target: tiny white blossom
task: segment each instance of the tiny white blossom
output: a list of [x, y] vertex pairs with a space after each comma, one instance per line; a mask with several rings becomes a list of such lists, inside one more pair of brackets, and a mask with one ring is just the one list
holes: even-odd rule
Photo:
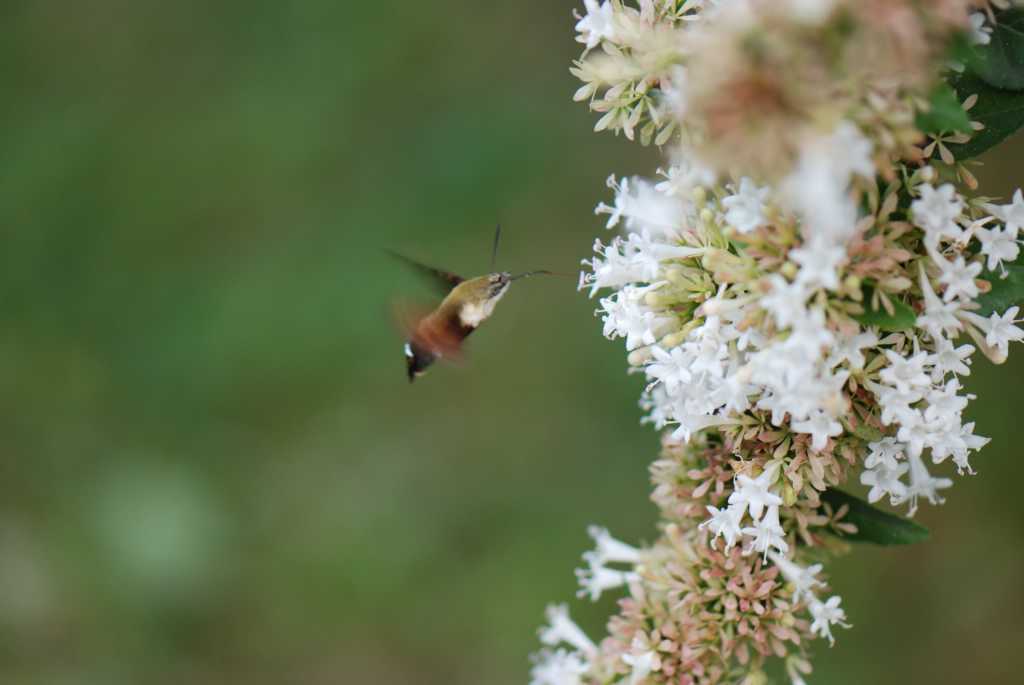
[[934, 367], [932, 373], [932, 382], [938, 382], [948, 373], [963, 375], [970, 375], [970, 357], [976, 349], [968, 343], [957, 347], [948, 339], [941, 336], [935, 339], [935, 350], [932, 356]]
[[958, 240], [962, 235], [962, 229], [955, 223], [963, 211], [963, 202], [957, 194], [953, 185], [947, 183], [937, 189], [929, 184], [922, 184], [919, 189], [920, 197], [911, 204], [914, 223], [925, 231], [930, 244], [935, 245], [942, 236], [952, 240]]
[[723, 199], [722, 204], [726, 210], [725, 217], [726, 222], [741, 233], [748, 233], [763, 225], [766, 220], [764, 216], [765, 202], [770, 192], [770, 188], [757, 186], [748, 178], [742, 178], [737, 192]]
[[725, 539], [725, 551], [729, 551], [737, 542], [741, 535], [742, 531], [739, 524], [744, 512], [742, 508], [737, 506], [730, 506], [719, 509], [710, 505], [706, 505], [706, 510], [711, 514], [711, 518], [701, 523], [699, 527], [708, 529], [713, 535], [711, 543], [712, 548], [720, 535]]
[[845, 242], [855, 230], [858, 211], [848, 192], [851, 172], [861, 172], [870, 167], [874, 176], [873, 164], [865, 164], [859, 148], [870, 158], [870, 142], [866, 147], [854, 145], [853, 156], [849, 156], [850, 152], [841, 148], [845, 144], [854, 144], [843, 139], [845, 135], [841, 129], [837, 135], [805, 141], [797, 166], [782, 183], [784, 196], [789, 205], [803, 217], [806, 235], [818, 235], [840, 242]]
[[620, 290], [612, 296], [599, 301], [604, 319], [604, 336], [610, 339], [625, 337], [626, 350], [632, 350], [643, 345], [650, 345], [656, 342], [667, 319], [643, 304], [643, 297], [650, 288], [638, 288], [627, 286]]
[[962, 325], [957, 316], [961, 305], [956, 301], [944, 302], [936, 294], [925, 272], [923, 264], [919, 270], [919, 281], [925, 303], [925, 312], [917, 317], [915, 325], [919, 328], [926, 330], [932, 338], [953, 334], [962, 329]]
[[549, 646], [556, 646], [562, 643], [569, 644], [577, 650], [588, 656], [596, 654], [597, 650], [596, 646], [569, 616], [567, 604], [549, 605], [545, 611], [548, 625], [540, 630], [540, 641]]
[[1015, 306], [1008, 309], [1001, 315], [993, 312], [988, 320], [989, 324], [985, 339], [986, 343], [1000, 352], [1003, 356], [1007, 355], [1009, 342], [1024, 340], [1024, 330], [1016, 326], [1019, 307]]
[[805, 316], [807, 292], [803, 283], [799, 282], [790, 283], [783, 277], [777, 274], [773, 274], [767, 279], [771, 286], [771, 292], [762, 297], [760, 302], [761, 306], [772, 314], [778, 326], [782, 328], [788, 327]]
[[984, 204], [984, 208], [998, 218], [1003, 221], [1013, 238], [1016, 238], [1021, 228], [1024, 227], [1024, 194], [1021, 189], [1017, 189], [1013, 195], [1011, 203], [1006, 205]]
[[867, 468], [860, 475], [860, 483], [871, 487], [867, 497], [870, 503], [874, 503], [884, 496], [889, 495], [891, 500], [897, 502], [906, 496], [906, 486], [899, 480], [910, 468], [908, 463], [899, 463], [891, 466], [887, 463], [878, 463], [872, 468]]
[[845, 621], [845, 612], [839, 606], [842, 599], [838, 596], [834, 596], [823, 602], [816, 599], [811, 601], [809, 606], [813, 619], [810, 632], [828, 639], [833, 646], [835, 641], [831, 632], [831, 625], [839, 625], [846, 628], [850, 627]]
[[909, 356], [904, 356], [893, 350], [885, 350], [885, 355], [890, 364], [879, 373], [881, 380], [903, 393], [907, 393], [914, 389], [918, 389], [930, 387], [931, 379], [926, 371], [930, 356], [924, 351], [919, 351]]
[[615, 26], [614, 7], [611, 1], [599, 5], [597, 0], [584, 0], [586, 14], [582, 17], [577, 13], [575, 13], [578, 19], [575, 28], [579, 35], [576, 38], [577, 42], [584, 43], [587, 49], [592, 49], [605, 40], [615, 40]]
[[862, 350], [872, 348], [878, 344], [878, 337], [876, 333], [870, 330], [851, 336], [838, 336], [827, 363], [829, 367], [834, 367], [848, 361], [851, 368], [857, 370], [863, 369], [866, 360]]
[[588, 567], [584, 569], [576, 569], [575, 573], [581, 588], [577, 593], [578, 598], [588, 597], [592, 601], [597, 601], [605, 591], [621, 587], [635, 580], [638, 575], [634, 572], [609, 568], [593, 557], [587, 556]]
[[544, 650], [534, 656], [534, 663], [530, 673], [530, 685], [582, 685], [582, 677], [590, 668], [578, 654], [568, 652], [562, 648], [554, 651]]
[[969, 17], [970, 23], [970, 27], [968, 35], [971, 43], [977, 45], [988, 45], [991, 41], [992, 27], [986, 25], [987, 18], [983, 12], [974, 12]]
[[981, 253], [986, 256], [986, 268], [991, 271], [1000, 267], [1002, 263], [1015, 261], [1019, 255], [1020, 250], [1016, 238], [1016, 230], [1011, 231], [1009, 225], [1001, 229], [997, 227], [992, 229], [982, 228], [977, 229], [976, 234], [981, 244]]
[[943, 300], [947, 302], [959, 296], [962, 300], [971, 300], [979, 294], [979, 290], [975, 281], [982, 269], [982, 265], [977, 262], [966, 263], [962, 255], [957, 257], [952, 263], [940, 258], [936, 262], [942, 270], [938, 281], [946, 286], [943, 295]]
[[674, 393], [680, 386], [690, 383], [692, 376], [690, 369], [692, 357], [684, 347], [675, 347], [668, 351], [659, 346], [652, 346], [651, 351], [654, 360], [645, 367], [646, 375], [654, 382], [661, 382], [669, 393]]
[[656, 652], [649, 648], [643, 649], [648, 646], [638, 636], [633, 641], [632, 650], [623, 654], [621, 660], [631, 668], [629, 685], [638, 685], [646, 679], [651, 673], [660, 669], [660, 658]]
[[637, 548], [613, 538], [607, 529], [593, 524], [587, 528], [588, 535], [596, 542], [596, 549], [584, 557], [594, 560], [598, 563], [615, 562], [635, 564], [639, 562], [640, 552]]
[[814, 236], [801, 247], [790, 251], [789, 258], [801, 266], [796, 280], [811, 288], [820, 287], [835, 291], [839, 285], [837, 269], [847, 258], [846, 250], [843, 246], [834, 244], [826, 237]]
[[741, 513], [749, 508], [751, 518], [756, 520], [760, 518], [765, 507], [776, 506], [782, 504], [782, 498], [768, 489], [774, 483], [779, 464], [773, 461], [757, 478], [751, 478], [745, 474], [739, 474], [736, 479], [736, 488], [730, 496], [728, 501], [730, 506], [736, 505]]
[[871, 469], [881, 464], [891, 469], [895, 469], [904, 455], [904, 450], [902, 445], [892, 437], [885, 437], [880, 440], [868, 444], [870, 452], [864, 463], [865, 468]]
[[[838, 166], [837, 174], [843, 177], [855, 174], [867, 179], [874, 179], [877, 173], [874, 162], [872, 158], [873, 144], [853, 123], [844, 120], [839, 123], [828, 141], [833, 162]], [[811, 2], [823, 6], [831, 6], [835, 4], [835, 0], [800, 0], [804, 2]]]
[[[979, 436], [974, 434], [975, 423], [971, 422], [960, 427], [959, 439], [956, 444], [950, 446], [950, 452], [954, 463], [957, 467], [960, 473], [974, 473], [968, 461], [969, 455], [971, 451], [976, 451], [980, 449], [990, 442], [990, 438]], [[935, 452], [933, 449], [933, 460]]]
[[785, 533], [779, 521], [779, 506], [769, 506], [761, 519], [755, 522], [753, 526], [743, 528], [742, 533], [753, 538], [749, 546], [744, 550], [744, 554], [755, 552], [761, 553], [766, 561], [769, 550], [774, 549], [783, 555], [788, 552], [789, 546], [785, 539]]
[[825, 587], [824, 583], [816, 578], [823, 568], [822, 564], [815, 564], [803, 568], [780, 553], [769, 552], [768, 556], [774, 564], [778, 566], [786, 580], [794, 586], [793, 600], [799, 602], [802, 598], [813, 599], [815, 587]]
[[822, 410], [816, 410], [806, 421], [797, 421], [792, 423], [793, 430], [799, 433], [812, 435], [812, 450], [817, 452], [825, 448], [829, 438], [842, 434], [842, 425]]
[[[655, 189], [667, 196], [674, 197], [689, 198], [694, 188], [710, 185], [715, 181], [715, 174], [710, 170], [696, 163], [692, 158], [686, 157], [678, 158], [666, 170], [658, 172], [666, 179], [656, 184]], [[677, 76], [678, 72], [672, 72]]]
[[608, 214], [609, 218], [606, 227], [613, 228], [623, 221], [627, 230], [639, 232], [646, 230], [653, 235], [668, 236], [676, 234], [686, 221], [686, 206], [681, 198], [658, 191], [655, 185], [649, 181], [638, 177], [624, 177], [618, 182], [613, 175], [608, 178], [607, 186], [616, 192], [613, 207], [601, 202], [595, 209], [595, 214]]
[[912, 452], [908, 455], [910, 467], [910, 483], [904, 495], [896, 499], [892, 504], [899, 504], [905, 501], [910, 501], [909, 517], [916, 513], [918, 506], [918, 498], [923, 496], [932, 504], [941, 504], [946, 500], [938, 495], [938, 491], [952, 486], [952, 481], [947, 478], [936, 478], [929, 473], [920, 455]]

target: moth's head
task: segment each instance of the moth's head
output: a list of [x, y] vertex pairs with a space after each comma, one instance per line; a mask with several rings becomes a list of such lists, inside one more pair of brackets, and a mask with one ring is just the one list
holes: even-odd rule
[[513, 279], [511, 273], [507, 272], [498, 272], [487, 275], [488, 298], [492, 299], [499, 297], [504, 294]]

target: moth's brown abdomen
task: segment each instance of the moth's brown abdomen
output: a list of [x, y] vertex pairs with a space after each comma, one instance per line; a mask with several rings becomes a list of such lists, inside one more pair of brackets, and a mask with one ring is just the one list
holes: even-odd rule
[[457, 313], [447, 308], [435, 312], [422, 319], [414, 329], [405, 347], [405, 353], [408, 377], [411, 382], [439, 358], [456, 359], [460, 354], [463, 340], [475, 329], [462, 323]]

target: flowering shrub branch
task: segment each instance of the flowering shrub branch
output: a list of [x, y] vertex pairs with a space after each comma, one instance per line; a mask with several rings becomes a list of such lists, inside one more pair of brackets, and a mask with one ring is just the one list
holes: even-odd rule
[[[976, 351], [1000, 364], [1024, 333], [1017, 325], [1024, 273], [1017, 264], [1024, 198], [1019, 190], [1008, 204], [978, 196], [968, 161], [1024, 124], [1024, 69], [1008, 55], [1024, 55], [1016, 27], [1024, 15], [1003, 0], [640, 0], [585, 0], [576, 28], [585, 52], [571, 70], [583, 83], [575, 96], [600, 114], [596, 127], [665, 147], [670, 162], [656, 179], [609, 177], [615, 201], [596, 208], [619, 233], [596, 244], [579, 287], [599, 299], [605, 337], [624, 339], [630, 368], [649, 380], [640, 402], [662, 437], [662, 455], [651, 467], [661, 532], [650, 547], [634, 548], [593, 527], [594, 550], [584, 555], [580, 596], [595, 599], [608, 590], [626, 589], [605, 639], [595, 644], [570, 620], [566, 605], [551, 606], [531, 678], [535, 685], [764, 682], [767, 659], [780, 658], [794, 684], [811, 672], [808, 643], [850, 626], [840, 600], [825, 583], [822, 563], [856, 539], [896, 545], [925, 538], [924, 528], [871, 506], [883, 500], [912, 516], [922, 503], [940, 504], [953, 479], [940, 474], [948, 461], [958, 474], [973, 474], [970, 456], [988, 442], [962, 414], [972, 396], [962, 388]], [[837, 489], [851, 479], [868, 487], [867, 503]]]

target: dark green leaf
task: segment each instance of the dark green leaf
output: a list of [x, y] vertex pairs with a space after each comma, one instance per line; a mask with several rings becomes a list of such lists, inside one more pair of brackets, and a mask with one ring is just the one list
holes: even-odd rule
[[916, 124], [919, 129], [927, 133], [938, 133], [954, 131], [968, 133], [972, 132], [968, 115], [962, 107], [955, 91], [947, 84], [942, 84], [933, 90], [929, 100], [929, 111], [917, 114]]
[[874, 326], [884, 331], [902, 331], [913, 327], [916, 321], [916, 313], [907, 305], [891, 296], [889, 300], [893, 306], [893, 313], [891, 314], [883, 308], [876, 309], [872, 307], [873, 291], [870, 287], [864, 287], [863, 294], [864, 313], [852, 317], [864, 326]]
[[1017, 263], [1003, 265], [1008, 273], [1004, 279], [999, 272], [988, 272], [981, 275], [993, 285], [991, 291], [980, 296], [975, 300], [981, 305], [977, 313], [983, 316], [987, 316], [994, 312], [1003, 313], [1009, 308], [1016, 305], [1024, 305], [1024, 265], [1019, 259]]
[[951, 152], [961, 161], [975, 157], [997, 144], [1018, 130], [1024, 123], [1024, 91], [1013, 91], [996, 89], [972, 74], [966, 74], [955, 79], [951, 84], [961, 100], [973, 94], [978, 94], [978, 101], [968, 114], [971, 120], [981, 122], [986, 128], [974, 134], [970, 141], [964, 144], [947, 144]]
[[980, 78], [993, 87], [1010, 90], [1024, 90], [1024, 11], [1015, 9], [998, 13], [990, 44], [974, 46], [971, 57], [968, 61], [969, 66]]
[[834, 488], [830, 488], [820, 495], [822, 502], [830, 505], [834, 512], [844, 505], [848, 506], [848, 511], [842, 520], [856, 525], [858, 530], [853, 534], [839, 534], [844, 539], [857, 542], [864, 542], [882, 545], [897, 545], [912, 544], [926, 540], [930, 534], [928, 529], [907, 519], [883, 511], [856, 497]]

